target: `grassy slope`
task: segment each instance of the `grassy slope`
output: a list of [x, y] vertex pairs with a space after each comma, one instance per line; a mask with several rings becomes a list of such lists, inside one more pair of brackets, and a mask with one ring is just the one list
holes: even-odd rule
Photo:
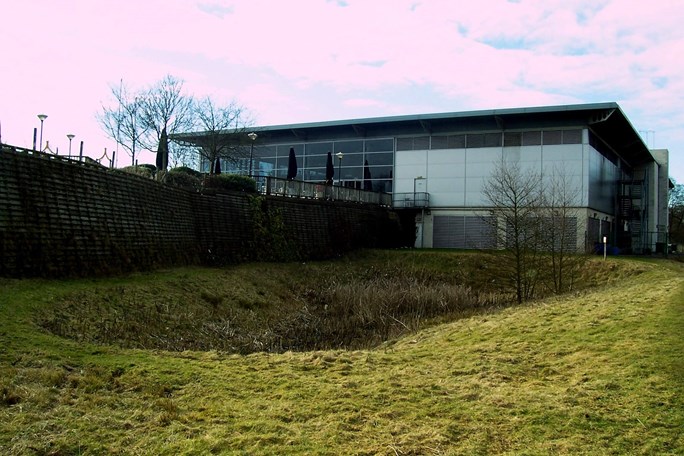
[[[435, 327], [374, 350], [242, 355], [195, 352], [167, 353], [100, 347], [63, 340], [37, 330], [29, 321], [35, 307], [65, 292], [93, 286], [88, 282], [0, 281], [0, 345], [0, 454], [203, 454], [210, 453], [263, 454], [684, 454], [684, 417], [684, 364], [681, 357], [684, 347], [684, 278], [681, 267], [660, 264], [648, 266], [646, 273], [599, 290], [478, 316]], [[141, 276], [121, 281], [146, 280]]]

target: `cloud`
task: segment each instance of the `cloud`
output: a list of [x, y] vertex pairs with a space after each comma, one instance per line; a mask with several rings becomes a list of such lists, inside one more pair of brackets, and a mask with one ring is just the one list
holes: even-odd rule
[[[684, 142], [680, 126], [684, 123], [684, 69], [680, 56], [684, 47], [684, 9], [677, 0], [541, 0], [457, 2], [449, 0], [299, 0], [291, 3], [262, 0], [149, 0], [145, 2], [66, 0], [59, 2], [14, 2], [4, 10], [0, 38], [4, 46], [4, 73], [0, 92], [3, 139], [15, 129], [28, 146], [37, 110], [49, 113], [49, 128], [63, 136], [74, 125], [92, 125], [94, 112], [109, 96], [109, 85], [123, 80], [134, 86], [149, 85], [169, 73], [186, 80], [187, 89], [199, 96], [209, 95], [221, 101], [235, 99], [255, 111], [259, 123], [276, 123], [431, 112], [617, 100], [638, 129], [656, 131], [657, 144], [682, 149]], [[682, 168], [680, 180], [684, 180], [684, 161], [673, 152], [674, 162]], [[30, 118], [24, 126], [15, 125], [16, 115]]]
[[209, 14], [214, 15], [222, 19], [228, 14], [232, 14], [234, 11], [234, 7], [231, 5], [226, 5], [219, 3], [201, 3], [196, 6], [202, 11]]

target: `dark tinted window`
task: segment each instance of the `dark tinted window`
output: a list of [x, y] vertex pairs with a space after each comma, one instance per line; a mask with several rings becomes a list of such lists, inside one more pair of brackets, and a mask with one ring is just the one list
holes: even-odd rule
[[[363, 156], [364, 155], [360, 153], [348, 154], [345, 153], [342, 160], [342, 167], [349, 166], [363, 166], [364, 161]], [[338, 166], [339, 161], [337, 157], [333, 156], [334, 160], [335, 166]]]
[[327, 154], [325, 155], [312, 155], [314, 156], [307, 155], [304, 161], [304, 166], [308, 168], [311, 167], [325, 167], [327, 160]]
[[413, 138], [397, 138], [397, 151], [402, 151], [413, 150]]
[[276, 147], [274, 146], [256, 146], [255, 144], [253, 151], [253, 156], [256, 157], [275, 157], [276, 155]]
[[522, 135], [522, 145], [524, 146], [541, 145], [541, 131], [525, 131]]
[[581, 144], [582, 140], [582, 130], [567, 130], [563, 131], [563, 144]]
[[448, 148], [453, 149], [461, 149], [465, 148], [465, 146], [466, 140], [465, 142], [466, 136], [464, 135], [450, 135], [448, 138]]
[[543, 145], [555, 145], [562, 144], [562, 130], [550, 130], [543, 132]]
[[484, 135], [485, 137], [485, 147], [501, 147], [502, 143], [502, 137], [501, 133], [488, 133]]
[[363, 150], [363, 141], [359, 140], [353, 141], [336, 141], [334, 144], [334, 153], [341, 152], [345, 154], [347, 153], [362, 152]]
[[333, 144], [330, 142], [326, 142], [324, 143], [314, 143], [306, 144], [306, 155], [324, 155], [328, 152], [333, 152]]
[[432, 136], [431, 139], [431, 146], [430, 144], [431, 149], [445, 149], [449, 148], [448, 145], [448, 137], [446, 136]]
[[373, 152], [394, 151], [394, 140], [390, 138], [388, 139], [366, 140], [365, 145], [365, 152]]
[[381, 178], [388, 179], [392, 177], [392, 166], [369, 166], [368, 169], [370, 172], [372, 179], [377, 179]]
[[370, 165], [393, 165], [393, 153], [370, 153], [365, 155], [365, 160], [367, 160]]
[[430, 136], [423, 136], [419, 137], [415, 137], [414, 139], [413, 150], [425, 150], [429, 149], [430, 140]]
[[522, 134], [519, 132], [504, 132], [504, 147], [513, 147], [522, 145]]
[[295, 152], [295, 155], [299, 161], [299, 157], [302, 157], [304, 153], [304, 144], [295, 144], [293, 145], [281, 145], [277, 146], [277, 151], [278, 157], [289, 157], [289, 152], [290, 148], [293, 148]]
[[468, 134], [466, 138], [466, 144], [468, 148], [479, 148], [484, 147], [485, 140], [484, 139], [484, 135], [482, 134]]

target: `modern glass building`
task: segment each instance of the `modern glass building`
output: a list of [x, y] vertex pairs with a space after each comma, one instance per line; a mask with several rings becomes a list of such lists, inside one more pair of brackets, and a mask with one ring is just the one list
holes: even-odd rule
[[[259, 127], [253, 129], [258, 135], [251, 148], [245, 145], [238, 160], [223, 164], [222, 169], [247, 174], [251, 155], [253, 174], [286, 178], [290, 151], [294, 150], [298, 165], [297, 179], [309, 182], [325, 182], [328, 151], [334, 156], [335, 185], [391, 193], [396, 210], [414, 211], [417, 225], [416, 247], [473, 248], [492, 245], [481, 225], [488, 203], [482, 192], [483, 186], [501, 159], [535, 171], [545, 178], [562, 173], [577, 196], [576, 243], [578, 249], [590, 248], [605, 236], [610, 244], [638, 253], [665, 248], [667, 228], [668, 151], [650, 150], [616, 103], [588, 104], [416, 115]], [[183, 139], [201, 146], [202, 132], [183, 135]]]
[[[259, 127], [254, 129], [257, 133], [257, 138], [253, 147], [243, 145], [236, 160], [222, 160], [222, 168], [225, 172], [247, 174], [249, 169], [250, 154], [252, 158], [252, 174], [256, 176], [270, 176], [285, 179], [287, 175], [290, 149], [294, 150], [298, 169], [296, 179], [308, 182], [324, 182], [326, 178], [326, 165], [328, 153], [332, 153], [336, 185], [379, 192], [392, 192], [392, 171], [394, 163], [394, 137], [372, 138], [309, 140], [276, 134], [275, 129], [281, 127]], [[200, 165], [202, 172], [208, 172], [210, 165], [205, 159]], [[342, 159], [336, 155], [342, 152]]]

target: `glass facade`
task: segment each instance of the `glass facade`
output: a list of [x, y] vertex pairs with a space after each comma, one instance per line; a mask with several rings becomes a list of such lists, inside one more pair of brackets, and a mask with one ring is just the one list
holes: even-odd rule
[[[561, 130], [507, 131], [480, 133], [469, 133], [446, 135], [428, 135], [382, 138], [333, 140], [284, 144], [255, 144], [253, 151], [252, 171], [254, 175], [269, 176], [287, 178], [290, 149], [294, 150], [298, 171], [295, 180], [324, 183], [326, 176], [326, 168], [328, 151], [333, 155], [334, 175], [334, 183], [347, 187], [370, 190], [381, 192], [392, 192], [393, 186], [394, 151], [477, 148], [516, 147], [534, 145], [579, 144], [582, 139], [582, 129]], [[237, 160], [222, 163], [225, 172], [248, 173], [250, 148], [244, 148]], [[340, 152], [344, 155], [341, 161], [334, 155]]]
[[[335, 184], [340, 182], [342, 186], [384, 192], [392, 192], [392, 173], [394, 154], [394, 138], [334, 141], [254, 146], [253, 161], [253, 174], [283, 178], [287, 177], [290, 148], [294, 150], [298, 168], [296, 180], [324, 183], [326, 175], [327, 153], [331, 152], [333, 159]], [[236, 171], [243, 172], [248, 169], [249, 159], [244, 164], [240, 163]], [[341, 161], [335, 156], [339, 151], [344, 155]]]

